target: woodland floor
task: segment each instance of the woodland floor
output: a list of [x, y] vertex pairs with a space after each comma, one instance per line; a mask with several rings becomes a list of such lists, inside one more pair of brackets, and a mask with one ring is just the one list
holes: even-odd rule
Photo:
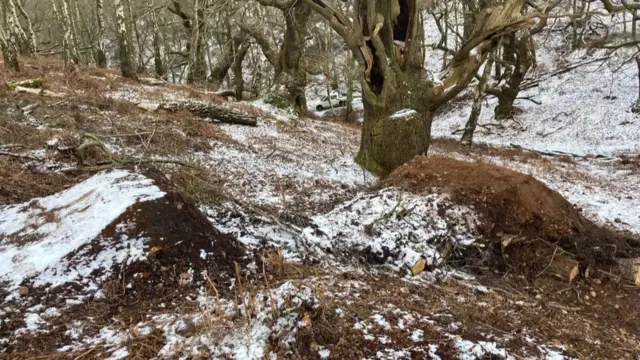
[[[205, 89], [165, 84], [152, 86], [122, 79], [113, 71], [90, 68], [64, 69], [58, 61], [41, 59], [29, 63], [20, 78], [46, 77], [46, 89], [69, 95], [60, 99], [0, 89], [0, 283], [0, 359], [292, 358], [309, 359], [636, 359], [640, 355], [639, 288], [621, 278], [607, 261], [614, 257], [636, 257], [640, 230], [640, 155], [635, 148], [602, 156], [556, 154], [546, 155], [520, 148], [481, 144], [468, 148], [449, 138], [435, 139], [429, 158], [416, 159], [381, 181], [360, 169], [353, 161], [359, 139], [359, 126], [325, 118], [298, 118], [258, 101], [235, 106], [260, 117], [259, 127], [220, 124], [198, 118], [189, 113], [147, 112], [136, 107], [139, 101], [190, 99], [223, 102]], [[84, 171], [67, 149], [78, 145], [82, 133], [92, 133], [114, 153], [135, 158], [120, 169], [97, 173]], [[571, 282], [546, 270], [559, 251], [580, 261], [580, 273]], [[84, 165], [91, 166], [106, 160], [103, 152], [89, 152]], [[526, 238], [526, 242], [503, 245], [507, 236]], [[49, 253], [52, 260], [41, 268], [38, 261]], [[612, 253], [605, 244], [617, 245]]]

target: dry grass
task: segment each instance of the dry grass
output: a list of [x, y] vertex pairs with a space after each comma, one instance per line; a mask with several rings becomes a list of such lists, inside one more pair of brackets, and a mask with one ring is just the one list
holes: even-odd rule
[[25, 169], [19, 162], [12, 160], [0, 160], [0, 177], [3, 181], [0, 185], [0, 205], [3, 205], [28, 201], [33, 198], [47, 196], [63, 190], [71, 184], [79, 180], [78, 179], [55, 173], [44, 173]]

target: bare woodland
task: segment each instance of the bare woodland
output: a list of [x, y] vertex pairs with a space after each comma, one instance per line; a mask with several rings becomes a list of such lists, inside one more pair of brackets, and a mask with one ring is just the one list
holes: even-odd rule
[[[60, 56], [72, 66], [79, 63], [118, 67], [124, 76], [132, 78], [144, 73], [172, 82], [207, 83], [238, 99], [253, 98], [276, 91], [282, 92], [282, 100], [299, 113], [307, 112], [306, 88], [309, 75], [323, 75], [328, 88], [347, 87], [353, 91], [354, 79], [360, 85], [364, 104], [364, 123], [358, 162], [374, 173], [387, 173], [416, 155], [428, 152], [433, 115], [475, 80], [482, 78], [476, 104], [485, 93], [499, 98], [495, 119], [509, 118], [526, 74], [536, 63], [533, 35], [543, 30], [550, 21], [564, 15], [571, 19], [573, 47], [585, 46], [587, 37], [595, 31], [590, 21], [589, 1], [575, 3], [520, 1], [465, 1], [458, 3], [419, 1], [328, 1], [321, 0], [195, 1], [73, 0], [29, 1], [3, 0], [0, 39], [6, 65], [15, 71], [20, 71], [20, 58], [32, 56]], [[605, 0], [605, 9], [611, 14], [623, 12], [636, 17], [636, 5], [623, 3], [617, 5]], [[406, 107], [416, 111], [406, 122], [388, 121], [390, 115]], [[425, 17], [435, 18], [440, 34], [423, 34]], [[425, 54], [430, 51], [443, 52], [442, 64], [425, 64]], [[469, 142], [475, 127], [472, 114], [465, 137]], [[425, 36], [440, 36], [437, 44], [426, 43]], [[493, 68], [484, 75], [480, 70], [485, 64]], [[358, 70], [345, 72], [345, 67]], [[636, 37], [634, 24], [631, 36]]]
[[[0, 300], [0, 360], [5, 353], [21, 358], [116, 358], [122, 348], [130, 358], [390, 358], [604, 359], [637, 357], [640, 341], [636, 290], [640, 287], [639, 179], [640, 45], [637, 26], [640, 2], [611, 0], [0, 0], [0, 51], [2, 55], [0, 112]], [[50, 245], [74, 243], [46, 267], [27, 263]], [[76, 323], [84, 323], [85, 337], [71, 333]], [[67, 302], [61, 316], [46, 309]], [[628, 98], [615, 91], [624, 79]]]

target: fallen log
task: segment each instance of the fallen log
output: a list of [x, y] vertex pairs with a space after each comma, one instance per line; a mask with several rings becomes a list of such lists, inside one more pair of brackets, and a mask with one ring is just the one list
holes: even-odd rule
[[188, 111], [200, 117], [215, 120], [226, 123], [250, 126], [257, 126], [257, 117], [237, 109], [227, 106], [204, 102], [187, 101], [181, 102], [151, 103], [140, 103], [137, 107], [150, 111], [154, 111], [158, 109], [174, 112], [182, 110]]
[[42, 78], [32, 78], [34, 79], [30, 79], [18, 81], [6, 81], [6, 85], [11, 89], [14, 89], [18, 87], [31, 88], [42, 88], [42, 86], [46, 83], [46, 79]]
[[39, 95], [56, 98], [64, 98], [68, 95], [62, 93], [58, 93], [48, 90], [33, 88], [29, 88], [20, 86], [16, 86], [15, 89], [16, 92], [24, 93], [28, 93], [32, 94]]

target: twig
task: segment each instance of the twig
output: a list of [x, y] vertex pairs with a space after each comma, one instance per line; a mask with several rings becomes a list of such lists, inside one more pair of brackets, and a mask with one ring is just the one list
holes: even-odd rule
[[518, 97], [515, 99], [522, 100], [526, 100], [532, 102], [537, 105], [542, 105], [542, 102], [535, 100], [530, 97]]
[[42, 162], [44, 161], [43, 159], [34, 157], [29, 155], [13, 153], [4, 151], [0, 151], [0, 156], [14, 157], [17, 158], [25, 159], [29, 160]]
[[220, 302], [220, 298], [219, 293], [215, 285], [211, 279], [209, 278], [208, 274], [204, 276], [208, 281], [210, 285], [214, 291], [216, 296], [216, 300], [217, 314], [220, 318], [222, 315], [222, 311]]
[[88, 355], [96, 349], [98, 348], [96, 347], [92, 347], [87, 351], [74, 358], [73, 360], [79, 360], [84, 357]]

